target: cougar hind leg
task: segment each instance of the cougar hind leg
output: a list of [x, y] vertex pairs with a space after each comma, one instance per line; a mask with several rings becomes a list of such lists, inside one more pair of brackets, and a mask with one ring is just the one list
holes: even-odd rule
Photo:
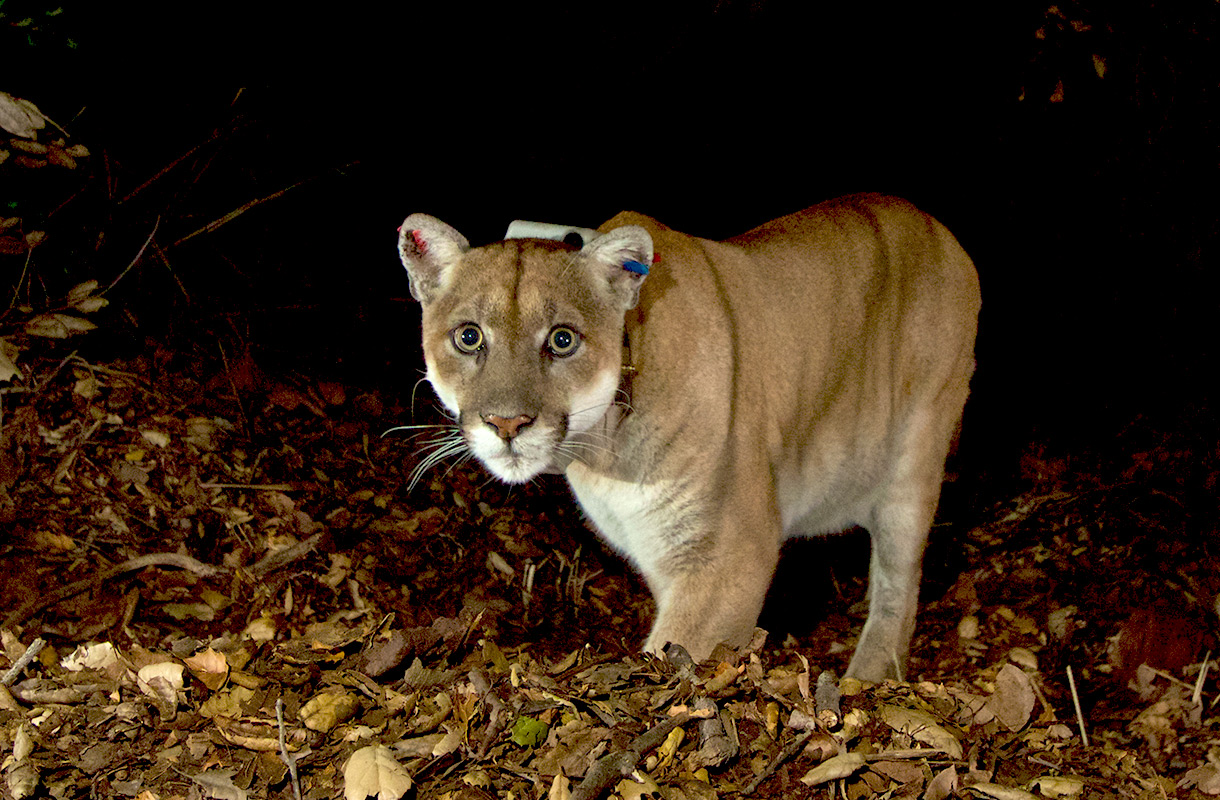
[[944, 413], [925, 416], [911, 427], [906, 453], [899, 461], [893, 479], [880, 494], [865, 525], [870, 535], [871, 549], [869, 575], [869, 612], [862, 634], [848, 669], [848, 674], [865, 680], [904, 679], [910, 641], [914, 630], [922, 571], [922, 559], [939, 500], [946, 456], [960, 420], [960, 409], [965, 400], [964, 392], [944, 392], [938, 399], [943, 403], [954, 403], [959, 414]]

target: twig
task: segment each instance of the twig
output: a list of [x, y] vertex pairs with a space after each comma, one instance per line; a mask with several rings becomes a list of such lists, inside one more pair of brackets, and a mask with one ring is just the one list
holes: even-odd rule
[[159, 226], [160, 218], [158, 217], [154, 224], [153, 228], [149, 235], [140, 249], [132, 260], [106, 288], [97, 293], [100, 296], [111, 290], [141, 259], [145, 251], [153, 240]]
[[762, 773], [758, 775], [741, 791], [741, 795], [746, 796], [753, 794], [763, 782], [773, 776], [780, 766], [801, 751], [814, 732], [806, 731], [784, 747], [780, 752], [767, 766]]
[[503, 702], [498, 696], [481, 670], [473, 669], [468, 673], [469, 679], [488, 707], [488, 722], [476, 752], [477, 758], [481, 759], [485, 758], [494, 742], [507, 726], [509, 716]]
[[1185, 681], [1170, 673], [1144, 663], [1140, 667], [1146, 669], [1153, 674], [1181, 687], [1189, 689], [1193, 689], [1193, 685]]
[[25, 668], [38, 654], [47, 642], [41, 638], [36, 638], [29, 646], [13, 665], [0, 679], [0, 685], [7, 686], [11, 685]]
[[43, 391], [65, 366], [70, 361], [76, 357], [77, 351], [74, 350], [62, 359], [52, 372], [41, 381], [33, 391], [36, 393]]
[[292, 491], [296, 488], [291, 484], [284, 483], [270, 484], [255, 484], [233, 483], [207, 482], [200, 482], [198, 488], [207, 489], [232, 489], [258, 491]]
[[301, 792], [296, 765], [296, 759], [287, 751], [283, 713], [283, 698], [278, 698], [276, 702], [276, 713], [278, 728], [278, 735], [281, 760], [285, 763], [289, 771], [296, 800], [301, 800]]
[[1083, 745], [1087, 747], [1089, 743], [1083, 715], [1075, 683], [1071, 666], [1067, 665], [1066, 672], [1068, 681], [1077, 718]]
[[303, 557], [316, 549], [322, 537], [321, 533], [312, 536], [285, 549], [272, 552], [261, 559], [247, 570], [251, 576], [258, 578], [277, 570], [298, 559]]
[[115, 566], [97, 573], [90, 577], [62, 587], [56, 590], [30, 599], [6, 618], [0, 625], [0, 629], [11, 628], [22, 623], [35, 613], [106, 582], [122, 574], [143, 569], [150, 566], [164, 566], [175, 567], [189, 571], [201, 577], [210, 577], [225, 571], [220, 568], [205, 564], [191, 557], [175, 553], [156, 553], [132, 558]]
[[817, 676], [814, 694], [816, 715], [819, 721], [829, 729], [837, 726], [841, 720], [841, 695], [835, 675], [828, 671], [823, 671]]
[[645, 753], [661, 745], [673, 730], [696, 717], [687, 713], [682, 713], [660, 723], [634, 739], [626, 750], [604, 756], [596, 762], [570, 796], [570, 800], [593, 800], [620, 778], [631, 776], [635, 771], [640, 760]]
[[315, 179], [311, 177], [296, 183], [265, 197], [248, 202], [216, 220], [186, 235], [174, 242], [172, 246], [175, 247], [199, 235], [213, 232], [253, 208], [282, 196], [293, 189], [310, 182]]
[[21, 274], [14, 288], [13, 294], [10, 300], [9, 309], [15, 308], [21, 288], [25, 280], [34, 248], [30, 248], [27, 252], [26, 258], [24, 262]]
[[127, 202], [154, 183], [169, 172], [175, 167], [197, 152], [205, 145], [219, 138], [222, 131], [218, 128], [213, 130], [211, 134], [207, 139], [193, 147], [172, 161], [139, 186], [117, 201], [117, 206]]
[[1201, 699], [1204, 681], [1208, 672], [1210, 663], [1211, 651], [1207, 652], [1194, 687], [1192, 695], [1192, 703], [1195, 705], [1201, 705]]

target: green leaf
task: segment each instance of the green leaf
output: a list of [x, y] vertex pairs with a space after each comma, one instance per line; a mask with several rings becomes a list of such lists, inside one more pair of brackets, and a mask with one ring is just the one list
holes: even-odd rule
[[536, 747], [544, 742], [549, 730], [546, 724], [532, 717], [522, 716], [516, 719], [512, 728], [511, 741], [516, 744], [523, 747]]

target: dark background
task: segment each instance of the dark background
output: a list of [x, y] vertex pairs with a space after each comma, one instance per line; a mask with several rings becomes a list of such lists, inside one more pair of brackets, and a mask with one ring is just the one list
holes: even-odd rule
[[[828, 4], [771, 0], [714, 2], [466, 5], [406, 3], [382, 12], [365, 5], [333, 4], [311, 13], [304, 6], [67, 4], [48, 17], [45, 4], [9, 0], [0, 9], [0, 89], [31, 100], [91, 150], [86, 181], [4, 176], [0, 199], [51, 233], [35, 262], [41, 292], [94, 276], [107, 285], [130, 261], [157, 221], [158, 257], [145, 257], [111, 293], [111, 328], [136, 345], [193, 319], [224, 315], [272, 369], [282, 364], [355, 380], [413, 382], [418, 372], [417, 317], [394, 248], [396, 226], [407, 213], [426, 210], [459, 228], [476, 244], [498, 238], [513, 217], [594, 226], [622, 208], [640, 210], [693, 234], [719, 239], [828, 197], [859, 190], [905, 195], [949, 225], [978, 264], [984, 296], [975, 391], [968, 417], [978, 447], [1016, 448], [1037, 429], [1069, 437], [1103, 437], [1138, 414], [1208, 415], [1215, 372], [1217, 169], [1215, 2], [1195, 0], [1161, 4], [1042, 3]], [[178, 240], [236, 208], [303, 182], [209, 234]]]

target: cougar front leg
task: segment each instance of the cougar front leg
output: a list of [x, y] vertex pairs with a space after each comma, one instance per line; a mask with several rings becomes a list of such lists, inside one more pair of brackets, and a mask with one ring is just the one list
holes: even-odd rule
[[682, 645], [696, 661], [706, 658], [717, 644], [725, 642], [732, 646], [742, 646], [750, 641], [778, 559], [779, 539], [778, 522], [750, 529], [749, 524], [734, 519], [716, 533], [706, 549], [697, 547], [646, 570], [645, 574], [657, 604], [657, 617], [644, 649], [658, 654], [670, 641]]

